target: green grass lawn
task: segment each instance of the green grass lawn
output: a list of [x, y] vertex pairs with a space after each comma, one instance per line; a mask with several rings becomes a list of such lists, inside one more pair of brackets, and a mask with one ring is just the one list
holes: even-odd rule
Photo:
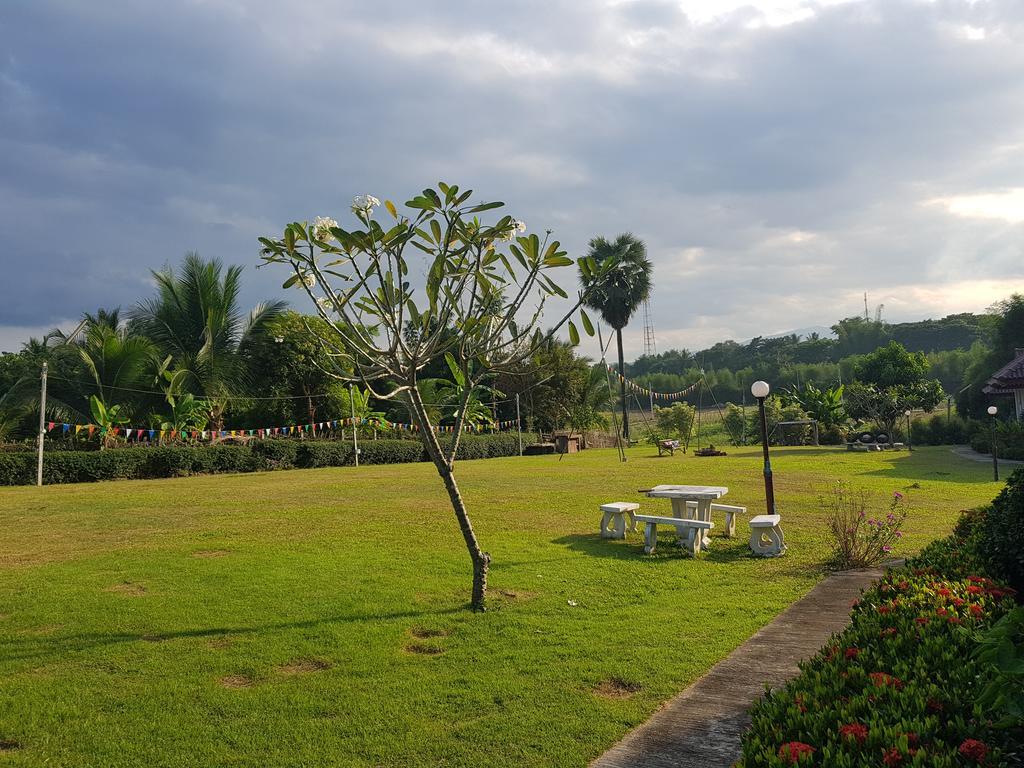
[[[467, 612], [470, 567], [452, 512], [432, 465], [379, 466], [0, 490], [0, 738], [1, 766], [375, 766], [584, 765], [766, 623], [819, 580], [828, 553], [817, 497], [837, 477], [876, 493], [880, 510], [899, 489], [912, 503], [905, 554], [950, 531], [959, 510], [990, 500], [997, 493], [987, 465], [965, 461], [938, 447], [906, 453], [855, 454], [832, 448], [777, 449], [772, 464], [790, 554], [770, 561], [748, 557], [743, 521], [734, 540], [714, 536], [712, 551], [696, 560], [683, 557], [667, 535], [655, 556], [643, 556], [640, 534], [618, 542], [598, 538], [599, 502], [639, 499], [645, 511], [668, 513], [669, 501], [641, 499], [635, 490], [657, 483], [725, 484], [731, 489], [725, 501], [764, 510], [760, 455], [756, 448], [730, 449], [728, 458], [653, 457], [650, 446], [631, 449], [624, 465], [612, 449], [568, 455], [463, 462], [457, 471], [483, 547], [493, 555], [490, 612]], [[609, 680], [627, 682], [633, 693], [622, 696]]]

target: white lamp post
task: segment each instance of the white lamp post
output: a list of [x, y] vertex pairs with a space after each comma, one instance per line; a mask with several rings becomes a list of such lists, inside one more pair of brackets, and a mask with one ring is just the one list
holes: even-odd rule
[[910, 409], [907, 409], [905, 412], [907, 427], [907, 443], [908, 449], [911, 453], [913, 451], [911, 433], [911, 417], [912, 413]]
[[770, 392], [770, 386], [766, 381], [758, 380], [751, 385], [751, 393], [758, 401], [763, 451], [765, 489], [768, 514], [775, 514], [775, 505], [772, 472], [769, 455], [767, 424], [765, 408], [765, 400]]

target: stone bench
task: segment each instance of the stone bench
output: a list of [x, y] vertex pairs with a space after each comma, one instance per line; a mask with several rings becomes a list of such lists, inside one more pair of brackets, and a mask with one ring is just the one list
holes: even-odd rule
[[628, 530], [632, 532], [636, 530], [635, 512], [639, 509], [640, 504], [631, 502], [612, 502], [601, 505], [602, 517], [600, 532], [601, 538], [624, 539], [627, 527], [625, 518], [629, 518]]
[[641, 522], [645, 524], [644, 542], [645, 541], [644, 551], [647, 555], [655, 552], [657, 540], [657, 525], [669, 525], [676, 529], [682, 548], [693, 556], [697, 555], [700, 549], [702, 540], [701, 533], [714, 528], [714, 523], [709, 521], [668, 517], [633, 514], [634, 522]]
[[782, 517], [776, 513], [771, 515], [759, 515], [752, 518], [749, 523], [751, 529], [750, 548], [755, 555], [767, 557], [775, 557], [784, 554], [787, 549], [780, 523]]
[[[741, 506], [712, 503], [710, 507], [712, 512], [725, 512], [726, 537], [735, 537], [735, 517], [739, 514], [746, 514], [747, 510], [746, 507]], [[688, 501], [686, 504], [688, 510], [695, 512], [697, 508], [697, 501]]]

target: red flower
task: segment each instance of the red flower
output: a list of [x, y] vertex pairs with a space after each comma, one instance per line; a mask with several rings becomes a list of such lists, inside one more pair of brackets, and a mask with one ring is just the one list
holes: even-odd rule
[[936, 590], [937, 594], [944, 597], [948, 597], [953, 593], [947, 588], [940, 588]]
[[985, 592], [984, 588], [973, 584], [967, 587], [967, 592], [970, 594], [982, 594]]
[[858, 648], [854, 647], [846, 648], [845, 654], [845, 658], [849, 660], [856, 659], [860, 652]]
[[974, 575], [966, 577], [968, 581], [978, 584], [984, 584], [989, 581], [987, 578]]
[[859, 723], [851, 723], [840, 726], [839, 731], [844, 738], [852, 738], [862, 745], [868, 735], [868, 731], [867, 727]]
[[888, 614], [892, 612], [898, 605], [895, 601], [888, 603], [877, 606], [877, 612], [880, 614]]
[[900, 690], [903, 686], [903, 682], [897, 678], [884, 672], [874, 672], [869, 674], [869, 677], [874, 685], [880, 687], [892, 687]]
[[920, 625], [926, 625], [929, 623], [929, 619], [926, 617], [917, 617], [914, 621]]
[[807, 744], [797, 741], [784, 743], [779, 749], [778, 756], [791, 765], [796, 765], [803, 755], [811, 755], [816, 751], [813, 747]]
[[898, 588], [902, 591], [906, 591], [909, 587], [909, 582], [905, 580], [898, 583]]
[[963, 741], [958, 750], [961, 756], [975, 761], [979, 763], [983, 762], [988, 755], [989, 747], [985, 742], [973, 739], [967, 739]]
[[969, 609], [973, 616], [981, 618], [980, 617], [984, 614], [984, 610], [981, 605], [977, 604], [972, 604]]
[[950, 615], [947, 620], [949, 624], [958, 625], [962, 623], [961, 618], [955, 615]]
[[917, 746], [919, 742], [919, 735], [915, 732], [909, 732], [904, 734], [907, 739], [908, 743], [911, 747]]
[[949, 615], [949, 611], [945, 608], [941, 607], [937, 609], [936, 614], [940, 617], [945, 617]]
[[903, 756], [897, 748], [893, 747], [883, 753], [883, 762], [885, 766], [898, 766], [902, 764], [903, 760]]
[[934, 698], [927, 699], [926, 707], [927, 711], [934, 714], [940, 713], [944, 711], [944, 705], [942, 701]]
[[965, 602], [963, 598], [954, 597], [951, 601], [954, 606], [958, 607], [962, 606]]
[[883, 629], [880, 633], [880, 637], [890, 637], [894, 636], [898, 633], [898, 629], [895, 627], [890, 627]]

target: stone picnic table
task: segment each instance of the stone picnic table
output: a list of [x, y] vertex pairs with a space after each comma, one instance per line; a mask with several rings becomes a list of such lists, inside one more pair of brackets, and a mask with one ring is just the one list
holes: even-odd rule
[[[728, 488], [721, 486], [687, 485], [658, 485], [654, 487], [638, 491], [652, 498], [666, 498], [671, 500], [673, 518], [683, 520], [694, 520], [711, 524], [712, 503], [728, 493]], [[701, 528], [696, 534], [699, 538], [699, 549], [706, 551], [709, 547], [709, 526]]]

